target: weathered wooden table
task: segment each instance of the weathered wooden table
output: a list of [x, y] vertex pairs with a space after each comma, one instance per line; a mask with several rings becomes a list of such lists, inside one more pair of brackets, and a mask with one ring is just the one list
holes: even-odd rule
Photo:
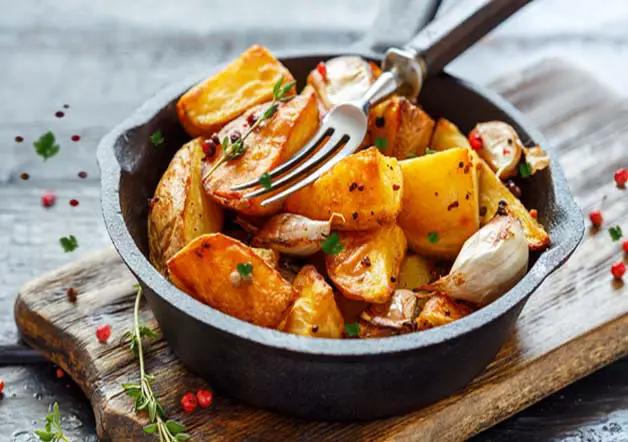
[[[292, 0], [210, 2], [190, 0], [158, 4], [145, 0], [112, 0], [102, 1], [0, 0], [0, 159], [0, 345], [16, 343], [17, 337], [11, 309], [18, 287], [32, 277], [110, 243], [100, 218], [98, 199], [98, 173], [94, 154], [98, 139], [155, 91], [172, 81], [203, 70], [215, 61], [227, 59], [256, 41], [275, 50], [295, 48], [318, 49], [347, 47], [359, 41], [372, 27], [378, 4], [355, 0]], [[628, 93], [628, 1], [618, 0], [538, 0], [451, 65], [450, 72], [482, 84], [548, 56], [560, 56], [591, 70], [620, 96]], [[628, 440], [628, 360], [620, 361], [560, 392], [479, 436], [477, 440]], [[90, 408], [80, 391], [65, 379], [57, 380], [50, 365], [0, 367], [0, 376], [5, 382], [6, 397], [0, 403], [0, 440], [29, 441], [31, 429], [41, 426], [50, 402], [59, 401], [66, 417], [64, 424], [72, 440], [96, 440]], [[54, 131], [63, 147], [61, 154], [47, 164], [33, 153], [32, 141], [48, 129]], [[57, 238], [71, 234], [79, 238], [79, 250], [64, 255]], [[47, 188], [56, 191], [58, 198], [55, 208], [44, 210], [38, 199]], [[77, 208], [67, 204], [72, 197], [81, 201]], [[22, 171], [30, 174], [29, 181], [19, 179]], [[80, 171], [87, 171], [87, 179], [77, 178]], [[57, 110], [66, 113], [63, 118], [54, 117]], [[78, 142], [71, 141], [72, 134], [82, 137]], [[16, 136], [24, 137], [22, 144], [14, 141]]]

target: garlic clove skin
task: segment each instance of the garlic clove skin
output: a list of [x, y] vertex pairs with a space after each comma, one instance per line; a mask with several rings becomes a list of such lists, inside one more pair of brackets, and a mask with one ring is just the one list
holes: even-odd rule
[[376, 326], [387, 327], [399, 329], [412, 325], [418, 315], [420, 306], [419, 299], [413, 291], [405, 289], [397, 289], [393, 294], [390, 300], [384, 304], [371, 304], [366, 310], [361, 313], [361, 318]]
[[523, 148], [526, 163], [528, 163], [530, 167], [530, 173], [533, 175], [538, 171], [542, 170], [548, 167], [550, 163], [550, 159], [548, 155], [538, 145], [532, 148]]
[[482, 148], [478, 150], [478, 154], [488, 163], [492, 170], [496, 172], [497, 176], [502, 180], [516, 175], [518, 170], [518, 166], [523, 150], [523, 145], [518, 135], [512, 126], [500, 121], [491, 121], [477, 124], [475, 128], [482, 140]]
[[326, 73], [326, 78], [324, 78], [317, 73], [314, 75], [310, 74], [307, 82], [312, 84], [316, 91], [319, 98], [324, 106], [327, 112], [337, 105], [349, 101], [354, 101], [362, 98], [375, 79], [371, 67], [367, 61], [360, 57], [356, 56], [341, 56], [325, 61]]
[[259, 247], [270, 248], [286, 255], [299, 256], [309, 256], [319, 251], [322, 242], [331, 232], [331, 219], [327, 221], [321, 221], [313, 220], [301, 215], [283, 213], [272, 217], [260, 228], [252, 239], [251, 244], [255, 247]]
[[425, 285], [422, 289], [446, 293], [453, 298], [469, 301], [481, 305], [488, 304], [509, 290], [526, 274], [529, 260], [528, 244], [523, 230], [519, 221], [509, 216], [496, 216], [466, 241], [454, 263], [449, 274], [430, 284]]

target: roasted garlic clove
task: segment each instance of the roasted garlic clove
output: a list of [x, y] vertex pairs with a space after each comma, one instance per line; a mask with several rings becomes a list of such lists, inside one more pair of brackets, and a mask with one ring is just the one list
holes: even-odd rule
[[531, 175], [535, 174], [537, 171], [542, 170], [548, 167], [550, 163], [550, 159], [548, 155], [542, 150], [540, 146], [536, 146], [532, 148], [523, 148], [526, 163], [530, 166], [530, 171], [529, 169]]
[[413, 291], [404, 289], [399, 289], [394, 292], [390, 301], [384, 304], [371, 304], [366, 310], [361, 313], [361, 318], [376, 326], [389, 327], [399, 329], [411, 325], [417, 317], [419, 308], [418, 298]]
[[517, 175], [518, 165], [522, 155], [523, 145], [518, 135], [512, 126], [500, 121], [491, 121], [477, 124], [475, 128], [482, 141], [482, 147], [478, 150], [478, 154], [485, 160], [501, 180]]

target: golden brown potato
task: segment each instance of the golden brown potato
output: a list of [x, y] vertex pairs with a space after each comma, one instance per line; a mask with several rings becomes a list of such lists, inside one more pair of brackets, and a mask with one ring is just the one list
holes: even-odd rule
[[441, 151], [458, 147], [462, 147], [471, 148], [467, 136], [463, 135], [456, 125], [449, 121], [441, 117], [437, 122], [431, 139], [430, 148], [434, 150]]
[[341, 338], [344, 330], [344, 319], [336, 304], [332, 288], [312, 265], [305, 265], [293, 280], [293, 287], [298, 293], [298, 297], [289, 313], [285, 322], [281, 329], [286, 332], [304, 336], [324, 338]]
[[545, 250], [550, 244], [550, 237], [543, 227], [536, 219], [531, 216], [529, 211], [525, 207], [507, 188], [484, 161], [480, 162], [479, 177], [480, 203], [480, 224], [485, 225], [492, 219], [497, 212], [500, 206], [500, 200], [506, 203], [502, 203], [503, 209], [506, 213], [520, 221], [527, 239], [530, 250], [537, 251]]
[[447, 324], [463, 317], [473, 312], [472, 308], [463, 302], [455, 300], [444, 294], [436, 294], [428, 299], [424, 307], [416, 321], [419, 330], [423, 330]]
[[219, 130], [226, 124], [253, 106], [271, 100], [273, 87], [283, 75], [284, 83], [295, 81], [289, 71], [265, 48], [257, 45], [253, 45], [221, 71], [190, 89], [179, 100], [177, 104], [177, 110], [180, 121], [188, 134], [194, 137], [201, 136], [208, 136]]
[[194, 238], [202, 234], [220, 231], [223, 223], [223, 211], [222, 207], [206, 196], [201, 183], [201, 160], [204, 154], [199, 140], [193, 140], [185, 145], [175, 154], [157, 187], [152, 201], [148, 222], [149, 252], [151, 262], [160, 273], [165, 274], [167, 260], [181, 249]]
[[362, 230], [371, 229], [395, 220], [401, 207], [403, 177], [396, 159], [383, 155], [374, 147], [349, 156], [335, 165], [312, 184], [288, 197], [284, 206], [287, 212], [300, 214], [312, 219], [327, 220], [335, 213], [339, 215], [333, 218], [332, 225], [335, 229], [346, 230]]
[[401, 265], [399, 276], [398, 287], [400, 289], [418, 290], [422, 286], [431, 282], [434, 264], [426, 258], [416, 254], [407, 254]]
[[261, 258], [272, 268], [277, 269], [278, 267], [280, 255], [277, 251], [271, 249], [265, 248], [257, 248], [253, 247], [251, 250], [257, 255]]
[[[259, 204], [268, 196], [245, 200], [243, 191], [231, 191], [232, 186], [257, 179], [264, 173], [274, 168], [288, 159], [309, 140], [318, 128], [319, 123], [317, 106], [314, 91], [309, 87], [303, 93], [286, 103], [281, 104], [277, 112], [268, 123], [263, 125], [245, 140], [246, 149], [243, 155], [233, 160], [227, 161], [221, 165], [210, 175], [209, 174], [215, 162], [219, 161], [223, 153], [219, 148], [213, 157], [203, 162], [203, 184], [206, 192], [222, 205], [249, 215], [263, 215], [277, 212], [281, 207], [281, 203], [263, 207]], [[220, 140], [236, 131], [244, 134], [248, 128], [247, 118], [251, 114], [258, 114], [267, 108], [269, 104], [262, 104], [251, 109], [222, 129], [219, 134]]]
[[479, 227], [477, 157], [467, 148], [456, 148], [400, 162], [404, 178], [404, 191], [402, 207], [398, 222], [403, 229], [411, 249], [423, 255], [451, 259], [455, 258], [464, 243]]
[[388, 301], [396, 288], [400, 266], [407, 250], [407, 242], [402, 230], [395, 224], [389, 224], [375, 230], [359, 232], [343, 232], [339, 233], [340, 243], [345, 247], [337, 255], [326, 255], [325, 259], [328, 275], [343, 295], [349, 298], [380, 304]]
[[[273, 328], [277, 327], [286, 315], [293, 303], [297, 295], [291, 284], [282, 278], [278, 271], [272, 268], [249, 247], [234, 239], [220, 233], [200, 235], [168, 261], [168, 269], [171, 280], [178, 288], [204, 303], [224, 313], [260, 326]], [[238, 264], [247, 265], [252, 264], [250, 276], [243, 276], [238, 270]]]
[[418, 106], [412, 103], [404, 97], [394, 96], [373, 107], [369, 115], [367, 144], [374, 145], [383, 145], [377, 139], [382, 139], [385, 146], [381, 151], [386, 155], [402, 160], [410, 157], [423, 155], [430, 139], [434, 125], [433, 119]]

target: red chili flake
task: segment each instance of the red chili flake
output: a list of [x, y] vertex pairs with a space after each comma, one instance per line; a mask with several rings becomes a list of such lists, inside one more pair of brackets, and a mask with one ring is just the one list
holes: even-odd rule
[[595, 227], [599, 227], [601, 226], [603, 222], [603, 218], [600, 210], [594, 210], [589, 213], [589, 215], [590, 219], [593, 226]]
[[184, 394], [180, 401], [183, 409], [184, 411], [189, 413], [194, 411], [197, 407], [197, 399], [195, 395], [191, 392], [187, 392], [189, 393]]
[[75, 199], [71, 199], [69, 202], [69, 204], [73, 207], [75, 207], [79, 205], [79, 201]]
[[250, 125], [248, 126], [252, 126], [257, 122], [258, 118], [255, 113], [252, 113], [247, 116], [247, 123]]
[[51, 191], [47, 191], [45, 192], [44, 192], [41, 198], [41, 203], [43, 207], [48, 208], [52, 207], [55, 204], [56, 200], [56, 194]]
[[628, 181], [628, 170], [623, 168], [621, 168], [616, 171], [614, 175], [614, 179], [616, 183], [617, 186], [623, 189]]
[[198, 404], [201, 408], [206, 408], [210, 406], [213, 400], [213, 396], [212, 392], [208, 390], [200, 389], [197, 393], [196, 397]]
[[393, 184], [392, 188], [393, 188], [394, 191], [396, 191], [400, 189], [400, 185], [398, 184]]
[[322, 77], [325, 82], [329, 81], [328, 80], [327, 75], [327, 71], [325, 63], [321, 62], [319, 62], [316, 68], [318, 72]]
[[78, 135], [72, 135], [71, 140], [74, 142], [76, 142], [80, 141], [81, 137]]
[[82, 179], [83, 179], [87, 178], [88, 174], [86, 173], [88, 172], [82, 171], [78, 173], [78, 177]]
[[468, 137], [469, 142], [471, 146], [474, 150], [480, 150], [483, 146], [483, 142], [481, 137], [477, 129], [473, 129], [470, 133]]
[[628, 240], [627, 240], [623, 242], [622, 247], [625, 253], [628, 253]]
[[537, 219], [538, 215], [538, 211], [535, 209], [531, 209], [529, 213], [532, 218]]
[[106, 344], [111, 335], [111, 326], [109, 325], [103, 325], [99, 327], [98, 327], [96, 331], [96, 335], [100, 343], [105, 344]]
[[503, 155], [507, 155], [511, 153], [511, 151], [509, 149], [503, 148]]
[[3, 394], [4, 388], [5, 385], [3, 380], [1, 378], [0, 381], [0, 395]]
[[64, 112], [60, 111], [57, 111], [55, 114], [55, 115], [57, 118], [61, 118], [65, 116]]
[[20, 174], [20, 178], [23, 180], [27, 180], [31, 177], [30, 176], [28, 173], [24, 172]]
[[57, 368], [55, 374], [57, 378], [58, 379], [62, 379], [65, 375], [64, 371], [60, 368]]
[[76, 288], [71, 287], [66, 290], [66, 294], [70, 303], [74, 303], [77, 301], [78, 291]]
[[615, 279], [621, 280], [626, 271], [626, 267], [624, 263], [625, 262], [618, 261], [611, 266], [611, 272]]
[[21, 136], [16, 136], [15, 138], [15, 142], [18, 143], [20, 143], [24, 141], [24, 138]]

